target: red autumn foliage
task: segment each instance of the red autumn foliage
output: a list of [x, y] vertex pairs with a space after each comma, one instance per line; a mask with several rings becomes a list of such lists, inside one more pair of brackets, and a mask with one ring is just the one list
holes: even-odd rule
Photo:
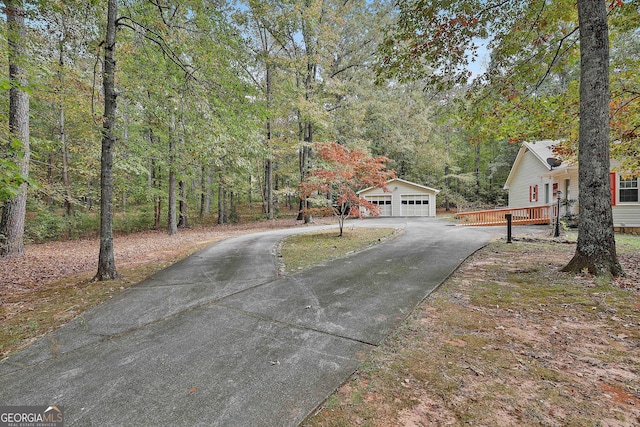
[[358, 195], [357, 191], [365, 188], [377, 186], [384, 189], [387, 181], [395, 177], [395, 171], [386, 169], [389, 159], [385, 157], [372, 157], [367, 153], [359, 149], [350, 149], [335, 142], [327, 142], [316, 145], [316, 153], [323, 162], [323, 166], [311, 171], [305, 180], [300, 185], [301, 196], [305, 198], [315, 197], [315, 206], [308, 210], [312, 213], [330, 204], [333, 214], [339, 218], [340, 234], [342, 233], [343, 220], [350, 215], [359, 217], [361, 208], [366, 208], [373, 216], [378, 214], [377, 206]]

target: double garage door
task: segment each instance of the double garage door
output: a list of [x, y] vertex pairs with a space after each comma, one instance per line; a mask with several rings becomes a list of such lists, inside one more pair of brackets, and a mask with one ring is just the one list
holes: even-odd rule
[[401, 203], [400, 216], [429, 216], [430, 211], [429, 209], [430, 195], [426, 195], [401, 195]]

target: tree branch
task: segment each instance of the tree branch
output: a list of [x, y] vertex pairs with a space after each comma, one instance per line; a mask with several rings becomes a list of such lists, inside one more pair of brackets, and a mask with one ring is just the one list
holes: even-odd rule
[[512, 1], [513, 0], [504, 0], [499, 3], [488, 7], [477, 12], [474, 18], [478, 18], [485, 13], [497, 8], [500, 8], [506, 4]]
[[[560, 51], [564, 42], [577, 31], [580, 29], [577, 27], [569, 33], [560, 39], [559, 43], [553, 58], [551, 62], [550, 62], [544, 75], [538, 82], [535, 86], [534, 91], [538, 90], [539, 88], [549, 75], [553, 66], [556, 62], [559, 57], [561, 56]], [[572, 46], [570, 46], [562, 52], [563, 54]]]
[[[161, 50], [169, 59], [172, 62], [185, 72], [188, 78], [198, 81], [198, 79], [193, 75], [194, 69], [193, 67], [183, 62], [159, 33], [141, 24], [130, 17], [122, 16], [116, 20], [116, 25], [128, 28], [137, 33], [142, 35], [146, 39], [157, 45]], [[130, 24], [122, 22], [125, 20], [129, 21], [132, 23]], [[140, 32], [139, 29], [145, 30]]]
[[363, 64], [356, 63], [358, 64], [351, 64], [344, 67], [336, 71], [330, 75], [330, 78], [333, 78], [339, 74], [348, 70], [352, 68], [359, 67]]

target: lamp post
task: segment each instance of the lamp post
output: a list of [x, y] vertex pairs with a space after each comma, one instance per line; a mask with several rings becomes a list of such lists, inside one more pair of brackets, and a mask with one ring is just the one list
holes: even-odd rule
[[562, 194], [561, 190], [557, 190], [557, 206], [556, 219], [555, 224], [554, 237], [559, 237], [560, 233], [560, 225], [559, 221], [560, 215], [560, 210], [561, 194]]

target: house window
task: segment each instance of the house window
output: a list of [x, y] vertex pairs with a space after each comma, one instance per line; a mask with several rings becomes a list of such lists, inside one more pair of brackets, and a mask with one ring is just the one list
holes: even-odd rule
[[530, 196], [530, 202], [537, 202], [538, 200], [538, 185], [534, 185], [536, 186], [530, 186], [529, 190]]
[[619, 196], [618, 201], [622, 203], [627, 202], [639, 202], [638, 180], [637, 176], [629, 179], [624, 179], [620, 178], [619, 185]]

